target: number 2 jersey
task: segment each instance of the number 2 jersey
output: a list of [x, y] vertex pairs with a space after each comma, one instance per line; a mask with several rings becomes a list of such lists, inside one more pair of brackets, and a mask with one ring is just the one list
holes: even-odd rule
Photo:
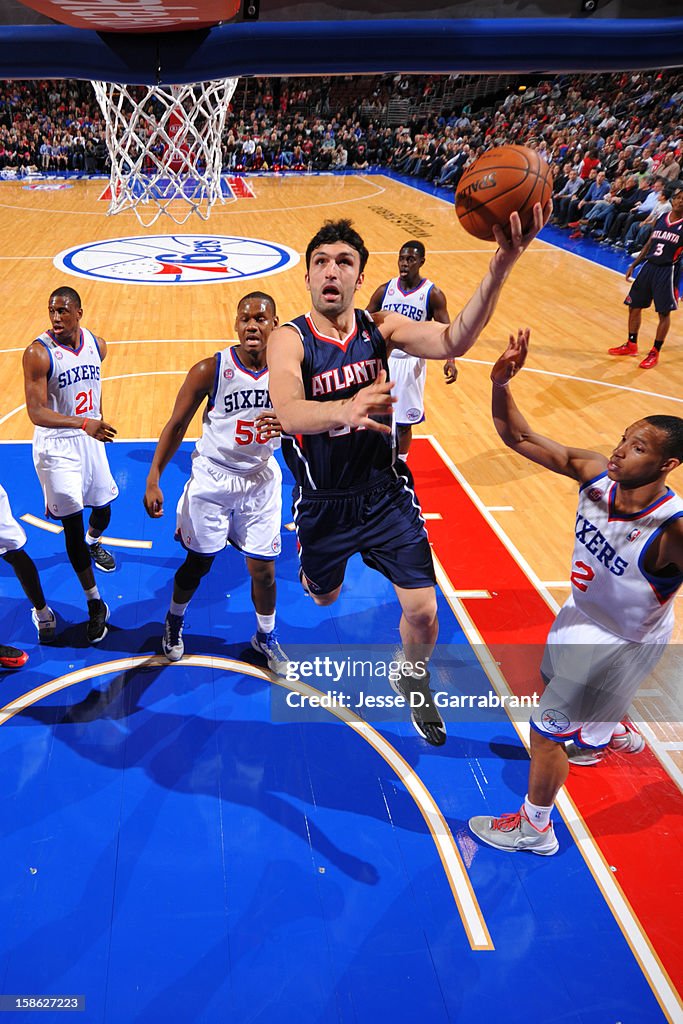
[[260, 415], [273, 409], [270, 398], [268, 367], [253, 371], [243, 365], [234, 347], [230, 347], [216, 354], [216, 372], [213, 390], [204, 412], [202, 434], [196, 445], [196, 453], [239, 475], [249, 475], [261, 469], [280, 445], [279, 437], [267, 440], [262, 437], [255, 422]]
[[[50, 368], [47, 378], [47, 405], [51, 410], [70, 417], [81, 416], [85, 419], [101, 419], [101, 355], [96, 338], [88, 329], [80, 328], [80, 345], [75, 349], [59, 343], [50, 330], [42, 334], [37, 339], [47, 350], [50, 360]], [[81, 434], [80, 428], [51, 428], [36, 426], [34, 436], [49, 436], [57, 433], [60, 438]]]
[[586, 616], [622, 638], [643, 643], [666, 639], [673, 625], [673, 597], [683, 582], [683, 573], [654, 576], [646, 571], [644, 564], [650, 546], [668, 524], [683, 516], [683, 500], [668, 488], [665, 494], [639, 513], [621, 514], [615, 508], [616, 485], [605, 473], [581, 486], [577, 513], [571, 582], [574, 603]]
[[[307, 490], [342, 491], [371, 485], [393, 467], [394, 453], [392, 435], [377, 431], [340, 426], [318, 434], [283, 436], [283, 455], [298, 485]], [[348, 336], [342, 340], [323, 335], [316, 329], [309, 314], [301, 316], [285, 325], [296, 330], [302, 341], [304, 352], [301, 368], [306, 400], [324, 402], [348, 399], [376, 380], [381, 369], [388, 370], [385, 341], [368, 312], [356, 309], [354, 326]], [[374, 417], [390, 426], [392, 417]]]

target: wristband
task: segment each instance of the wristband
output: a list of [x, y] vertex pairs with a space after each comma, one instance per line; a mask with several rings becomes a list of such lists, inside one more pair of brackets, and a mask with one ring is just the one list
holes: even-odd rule
[[87, 418], [85, 420], [84, 418], [81, 424], [81, 429], [85, 431], [86, 430], [86, 426], [89, 421]]
[[508, 387], [509, 383], [509, 380], [502, 384], [498, 383], [494, 378], [491, 378], [492, 382], [495, 387], [503, 389]]

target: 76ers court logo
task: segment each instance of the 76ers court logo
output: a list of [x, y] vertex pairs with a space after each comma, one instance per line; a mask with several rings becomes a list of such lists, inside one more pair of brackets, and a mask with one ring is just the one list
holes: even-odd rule
[[53, 261], [56, 268], [76, 276], [111, 282], [147, 285], [212, 284], [265, 276], [280, 272], [299, 263], [299, 255], [289, 247], [260, 239], [215, 235], [173, 234], [111, 239], [78, 246], [59, 253]]

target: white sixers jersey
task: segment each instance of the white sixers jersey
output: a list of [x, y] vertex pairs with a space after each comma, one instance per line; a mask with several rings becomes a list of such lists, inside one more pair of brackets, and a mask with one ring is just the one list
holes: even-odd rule
[[[434, 283], [424, 278], [414, 290], [403, 291], [399, 277], [390, 280], [387, 285], [382, 302], [381, 309], [400, 313], [418, 322], [426, 321], [429, 317], [429, 296]], [[397, 349], [392, 352], [391, 358], [395, 359], [408, 358], [415, 358]]]
[[259, 415], [272, 409], [268, 387], [269, 377], [267, 366], [259, 371], [253, 371], [243, 366], [233, 346], [217, 354], [217, 367], [214, 391], [204, 412], [202, 435], [196, 445], [196, 451], [221, 467], [242, 475], [248, 475], [262, 468], [280, 444], [280, 437], [267, 440], [260, 435], [255, 422]]
[[[101, 419], [101, 360], [99, 348], [94, 335], [88, 329], [80, 328], [80, 345], [75, 349], [59, 343], [50, 331], [41, 334], [37, 340], [45, 346], [50, 357], [50, 368], [47, 381], [47, 394], [48, 408], [68, 417], [79, 416], [89, 419]], [[80, 428], [56, 428], [36, 427], [36, 434], [49, 435], [57, 434], [62, 437], [80, 434]]]
[[581, 487], [578, 505], [571, 579], [574, 603], [588, 617], [620, 637], [636, 642], [652, 642], [667, 638], [673, 624], [673, 596], [683, 582], [683, 574], [665, 577], [649, 575], [643, 567], [648, 548], [667, 523], [683, 516], [683, 500], [668, 488], [662, 497], [638, 513], [627, 515], [618, 513], [614, 506], [617, 485], [605, 473]]

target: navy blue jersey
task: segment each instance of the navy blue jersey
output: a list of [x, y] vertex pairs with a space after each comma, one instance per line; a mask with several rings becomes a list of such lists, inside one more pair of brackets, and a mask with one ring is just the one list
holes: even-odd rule
[[683, 219], [675, 221], [671, 219], [671, 213], [667, 213], [658, 219], [652, 231], [650, 247], [646, 256], [647, 262], [657, 265], [670, 265], [675, 264], [680, 260], [683, 253]]
[[[395, 458], [392, 435], [370, 430], [341, 426], [321, 434], [291, 436], [283, 435], [282, 446], [284, 457], [298, 484], [305, 489], [341, 491], [365, 486], [390, 469]], [[286, 325], [295, 328], [301, 338], [304, 349], [302, 375], [306, 399], [323, 402], [350, 398], [362, 388], [374, 382], [383, 367], [388, 374], [386, 343], [367, 311], [355, 310], [355, 324], [350, 334], [343, 341], [319, 334], [308, 315], [300, 316]], [[390, 426], [390, 416], [383, 419]]]

